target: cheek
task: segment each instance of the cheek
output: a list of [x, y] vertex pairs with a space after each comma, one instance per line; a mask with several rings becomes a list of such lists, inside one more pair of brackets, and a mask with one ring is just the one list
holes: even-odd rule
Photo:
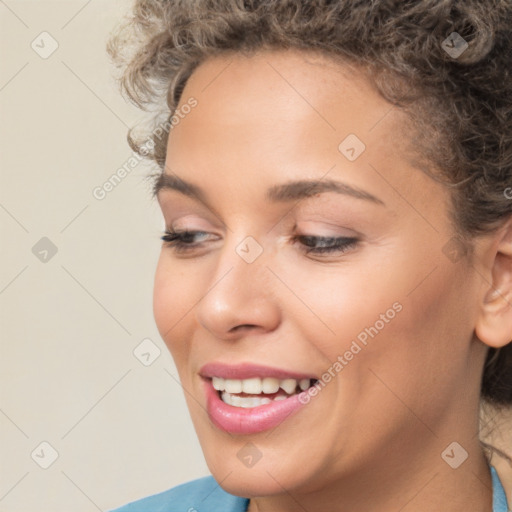
[[403, 290], [396, 290], [403, 309], [369, 344], [365, 352], [362, 371], [371, 370], [367, 372], [362, 395], [373, 403], [369, 408], [397, 410], [397, 415], [402, 408], [402, 402], [429, 424], [434, 425], [461, 390], [461, 383], [468, 383], [468, 361], [471, 349], [472, 329], [472, 305], [463, 299], [472, 297], [470, 276], [465, 278], [453, 269], [449, 264], [442, 264], [416, 288], [420, 280], [415, 279], [415, 274], [411, 274], [410, 285]]
[[[362, 457], [366, 450], [376, 450], [384, 438], [390, 438], [398, 432], [406, 438], [411, 422], [411, 410], [429, 425], [437, 425], [440, 419], [460, 391], [460, 383], [467, 383], [467, 364], [472, 328], [472, 311], [470, 303], [460, 299], [474, 296], [471, 278], [441, 259], [437, 262], [416, 260], [414, 266], [401, 260], [384, 270], [367, 270], [363, 273], [352, 269], [335, 274], [305, 273], [295, 281], [297, 294], [321, 320], [298, 304], [293, 318], [301, 318], [300, 326], [304, 339], [308, 339], [325, 361], [323, 371], [334, 374], [326, 388], [334, 404], [330, 413], [333, 436], [342, 429], [347, 442], [357, 448], [354, 453], [355, 460]], [[389, 418], [390, 429], [382, 426], [382, 417]], [[438, 268], [425, 280], [436, 263]], [[418, 421], [418, 428], [425, 428]], [[333, 330], [333, 335], [324, 324]]]
[[194, 302], [194, 284], [189, 275], [172, 270], [172, 266], [166, 259], [165, 254], [162, 254], [156, 268], [153, 291], [153, 315], [161, 337], [167, 346], [178, 366], [186, 355], [184, 351], [187, 344], [180, 342], [187, 337], [186, 328], [187, 324], [186, 320]]
[[[461, 396], [473, 397], [470, 387], [471, 377], [468, 373], [471, 335], [471, 315], [459, 299], [462, 293], [462, 285], [449, 270], [443, 273], [439, 267], [434, 274], [408, 296], [404, 296], [401, 301], [403, 309], [376, 338], [372, 339], [362, 355], [361, 364], [354, 373], [359, 372], [358, 392], [365, 409], [370, 412], [369, 424], [377, 425], [383, 414], [396, 419], [397, 431], [406, 431], [413, 414], [435, 430], [448, 410], [458, 405]], [[359, 428], [365, 429], [364, 421]]]
[[290, 295], [286, 302], [285, 306], [290, 318], [299, 319], [303, 338], [314, 343], [317, 349], [325, 355], [330, 363], [334, 362], [339, 355], [350, 349], [352, 341], [359, 340], [362, 344], [371, 339], [378, 333], [378, 338], [383, 337], [391, 324], [400, 322], [399, 318], [403, 314], [403, 303], [410, 288], [405, 278], [403, 263], [394, 256], [389, 260], [394, 262], [393, 267], [381, 268], [378, 261], [366, 262], [351, 262], [331, 268], [309, 264], [308, 268], [299, 269], [282, 266], [281, 275], [297, 297]]
[[[318, 267], [308, 272], [283, 273], [284, 277], [301, 301], [290, 299], [287, 303], [287, 310], [291, 317], [299, 319], [303, 338], [312, 342], [324, 361], [326, 369], [346, 353], [351, 374], [358, 381], [376, 380], [368, 371], [368, 367], [383, 368], [391, 379], [419, 387], [424, 386], [421, 382], [413, 379], [413, 375], [433, 376], [453, 365], [456, 371], [442, 378], [445, 384], [463, 371], [464, 350], [468, 350], [472, 330], [470, 305], [460, 299], [473, 296], [471, 279], [462, 271], [457, 269], [442, 254], [439, 258], [417, 254], [415, 259], [410, 251], [395, 251], [391, 258], [383, 257], [369, 265], [348, 265], [335, 270]], [[437, 380], [442, 386], [442, 379]]]

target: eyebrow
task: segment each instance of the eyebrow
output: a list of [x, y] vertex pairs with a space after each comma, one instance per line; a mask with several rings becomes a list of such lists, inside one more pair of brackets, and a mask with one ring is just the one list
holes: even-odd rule
[[[325, 192], [333, 192], [372, 202], [381, 205], [386, 205], [383, 201], [375, 196], [357, 187], [335, 180], [300, 180], [296, 181], [291, 181], [281, 184], [273, 186], [266, 191], [266, 200], [274, 202], [285, 202], [303, 199]], [[161, 190], [174, 190], [192, 198], [197, 199], [202, 202], [207, 203], [204, 191], [199, 187], [182, 179], [175, 175], [165, 173], [161, 173], [158, 177], [154, 184], [153, 191], [153, 195], [157, 196]]]
[[320, 193], [329, 192], [333, 192], [350, 196], [359, 199], [370, 201], [384, 206], [384, 202], [375, 196], [361, 189], [336, 180], [300, 180], [298, 181], [292, 181], [271, 187], [267, 192], [267, 199], [279, 202], [297, 200], [313, 196]]

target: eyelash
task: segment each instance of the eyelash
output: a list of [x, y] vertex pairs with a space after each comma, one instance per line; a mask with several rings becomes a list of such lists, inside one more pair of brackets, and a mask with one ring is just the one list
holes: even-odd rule
[[[307, 235], [296, 235], [291, 239], [293, 243], [300, 242], [303, 246], [302, 250], [307, 254], [312, 253], [317, 255], [337, 253], [341, 254], [356, 246], [360, 240], [353, 237], [326, 237]], [[196, 235], [208, 235], [208, 233], [201, 231], [165, 231], [164, 235], [160, 238], [177, 252], [185, 252], [196, 248], [198, 244], [184, 241]], [[315, 243], [325, 244], [319, 247], [313, 247]]]

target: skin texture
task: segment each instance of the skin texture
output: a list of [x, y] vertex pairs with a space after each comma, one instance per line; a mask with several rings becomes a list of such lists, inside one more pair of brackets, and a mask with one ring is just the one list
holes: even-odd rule
[[[505, 344], [512, 329], [509, 306], [511, 229], [476, 240], [473, 261], [449, 259], [443, 249], [455, 234], [448, 214], [449, 192], [411, 164], [410, 128], [404, 115], [381, 98], [357, 70], [324, 57], [292, 51], [272, 51], [248, 57], [233, 55], [213, 58], [200, 65], [186, 85], [181, 103], [194, 96], [199, 104], [170, 131], [166, 170], [204, 189], [206, 203], [163, 188], [157, 196], [168, 228], [206, 231], [210, 236], [197, 238], [197, 246], [182, 253], [164, 243], [155, 276], [154, 313], [157, 326], [176, 363], [196, 432], [213, 476], [230, 493], [251, 498], [250, 512], [334, 511], [488, 511], [491, 507], [491, 478], [478, 441], [479, 386], [487, 346]], [[208, 418], [199, 370], [205, 362], [257, 363], [320, 376], [344, 353], [362, 330], [373, 325], [397, 301], [403, 308], [309, 403], [273, 430], [253, 435], [230, 435], [216, 428]], [[331, 191], [297, 201], [269, 202], [264, 195], [269, 187], [296, 179], [336, 179], [375, 195], [384, 205]], [[359, 242], [342, 253], [322, 255], [307, 254], [295, 235], [358, 237]], [[353, 163], [337, 149], [348, 134], [356, 134], [367, 148]], [[468, 452], [469, 458], [455, 471], [440, 456], [454, 440]], [[252, 263], [246, 263], [235, 250], [248, 235], [257, 240], [264, 252]], [[251, 441], [263, 456], [249, 469], [236, 456]]]

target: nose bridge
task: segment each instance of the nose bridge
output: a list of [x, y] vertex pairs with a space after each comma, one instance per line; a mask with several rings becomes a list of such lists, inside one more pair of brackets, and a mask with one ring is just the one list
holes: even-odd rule
[[196, 311], [198, 322], [220, 339], [232, 336], [237, 326], [249, 326], [263, 330], [273, 330], [279, 322], [280, 310], [276, 296], [272, 288], [272, 274], [267, 267], [269, 253], [263, 249], [263, 245], [251, 236], [247, 236], [238, 243], [227, 243], [219, 253], [215, 268], [205, 294], [198, 304]]

